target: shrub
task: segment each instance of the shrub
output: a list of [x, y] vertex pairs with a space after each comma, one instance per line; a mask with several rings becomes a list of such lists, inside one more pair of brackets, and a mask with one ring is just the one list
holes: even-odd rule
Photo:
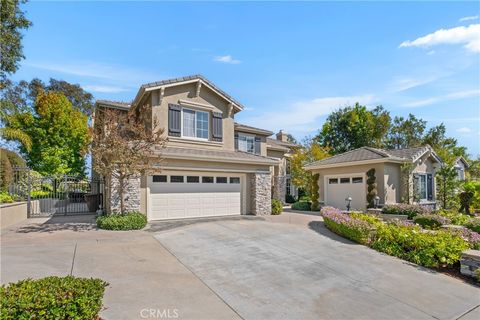
[[447, 218], [451, 220], [451, 224], [458, 225], [464, 225], [468, 223], [472, 218], [471, 216], [464, 214], [462, 214], [454, 210], [440, 210], [436, 212], [437, 214]]
[[426, 267], [431, 267], [450, 266], [459, 261], [462, 252], [469, 247], [467, 242], [457, 235], [445, 230], [440, 230], [433, 232], [424, 232], [419, 226], [404, 226], [393, 224], [386, 224], [378, 226], [375, 237], [370, 246], [374, 249]]
[[14, 202], [14, 201], [13, 197], [9, 194], [5, 192], [0, 192], [0, 203], [10, 203]]
[[369, 223], [370, 224], [375, 226], [383, 223], [381, 219], [373, 215], [361, 213], [362, 212], [351, 212], [349, 215], [353, 218], [362, 220]]
[[282, 213], [283, 209], [283, 204], [277, 199], [272, 199], [271, 202], [271, 214], [274, 215], [278, 215]]
[[0, 287], [1, 310], [0, 319], [97, 319], [102, 306], [102, 301], [105, 288], [108, 284], [100, 279], [76, 278], [72, 276], [62, 277], [53, 276], [36, 280], [28, 279], [6, 285]]
[[471, 219], [465, 226], [469, 229], [474, 231], [478, 233], [480, 233], [480, 219], [478, 216], [477, 218]]
[[475, 277], [478, 282], [480, 282], [480, 268], [479, 268], [474, 271]]
[[311, 201], [312, 199], [311, 206], [311, 210], [314, 211], [319, 211], [320, 209], [320, 205], [318, 201], [319, 197], [319, 187], [318, 183], [319, 175], [318, 173], [313, 175], [311, 183]]
[[368, 170], [366, 174], [367, 176], [367, 181], [366, 179], [368, 193], [366, 198], [368, 205], [369, 209], [374, 207], [374, 200], [377, 195], [377, 188], [376, 177], [375, 175], [376, 171], [373, 167], [372, 169]]
[[427, 214], [431, 213], [431, 209], [428, 208], [423, 206], [410, 204], [396, 204], [392, 205], [385, 205], [382, 209], [382, 213], [386, 214], [407, 215], [409, 219], [411, 219], [417, 215], [422, 214]]
[[96, 221], [97, 225], [100, 229], [113, 230], [136, 230], [141, 229], [145, 227], [147, 223], [147, 219], [145, 215], [139, 212], [133, 211], [123, 214], [116, 214], [106, 215], [98, 217]]
[[289, 194], [287, 194], [285, 198], [285, 202], [288, 203], [292, 203], [296, 202], [296, 201], [295, 197]]
[[47, 191], [39, 190], [35, 190], [30, 193], [31, 200], [32, 199], [40, 199], [48, 197], [52, 194], [51, 193]]
[[[338, 209], [331, 207], [323, 207], [321, 210], [321, 214], [324, 220], [325, 226], [333, 232], [356, 242], [363, 244], [368, 244], [370, 240], [372, 232], [374, 228], [373, 225], [361, 218], [368, 218], [363, 215], [358, 214], [350, 215], [343, 213]], [[368, 219], [375, 218], [370, 216]]]
[[438, 229], [443, 225], [449, 224], [450, 222], [451, 221], [447, 218], [439, 215], [431, 214], [422, 214], [414, 217], [414, 222], [420, 225], [422, 228], [434, 230]]
[[293, 210], [306, 211], [311, 211], [311, 202], [305, 201], [299, 201], [292, 204], [291, 207]]
[[465, 228], [460, 228], [462, 229], [448, 229], [450, 232], [454, 234], [459, 236], [466, 241], [467, 241], [471, 249], [478, 250], [480, 250], [480, 234], [469, 229]]

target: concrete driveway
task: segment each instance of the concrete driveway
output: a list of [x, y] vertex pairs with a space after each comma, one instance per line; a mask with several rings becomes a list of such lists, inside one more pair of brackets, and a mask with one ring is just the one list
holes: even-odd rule
[[459, 280], [416, 267], [339, 238], [324, 228], [320, 216], [285, 213], [280, 216], [271, 216], [261, 219], [254, 217], [154, 223], [145, 231], [119, 232], [97, 230], [89, 216], [31, 220], [24, 224], [1, 231], [1, 282], [6, 283], [29, 277], [37, 278], [52, 275], [69, 275], [102, 278], [110, 283], [105, 292], [104, 309], [101, 313], [103, 319], [164, 319], [168, 318], [191, 319], [421, 319], [429, 318], [446, 319], [479, 319], [480, 290]]
[[480, 319], [480, 290], [457, 279], [421, 268], [342, 239], [325, 229], [320, 217], [304, 216], [299, 218], [292, 214], [286, 214], [280, 217], [269, 217], [269, 221], [219, 221], [188, 226], [159, 233], [154, 237], [244, 319], [458, 319]]

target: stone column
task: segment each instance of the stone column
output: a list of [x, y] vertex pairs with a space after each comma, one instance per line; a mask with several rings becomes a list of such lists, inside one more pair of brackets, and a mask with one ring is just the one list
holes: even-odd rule
[[[128, 211], [140, 211], [140, 192], [141, 182], [140, 175], [135, 177], [128, 180], [125, 184], [124, 189], [124, 193], [125, 209], [128, 213]], [[119, 184], [118, 179], [112, 178], [109, 191], [110, 199], [106, 200], [110, 202], [110, 213], [120, 212], [120, 203]]]
[[284, 176], [277, 176], [275, 177], [274, 178], [273, 197], [273, 198], [285, 203], [286, 195], [286, 177]]
[[251, 175], [250, 184], [251, 182], [251, 213], [254, 215], [271, 215], [271, 176], [270, 172], [261, 172], [252, 174]]

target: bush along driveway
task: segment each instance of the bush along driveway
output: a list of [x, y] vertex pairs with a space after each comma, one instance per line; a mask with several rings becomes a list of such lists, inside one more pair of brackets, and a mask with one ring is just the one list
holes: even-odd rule
[[[455, 265], [457, 269], [463, 251], [472, 248], [477, 248], [480, 243], [480, 238], [476, 237], [474, 232], [467, 229], [461, 231], [453, 229], [435, 230], [428, 229], [438, 229], [447, 219], [441, 216], [429, 214], [424, 214], [416, 216], [414, 221], [420, 225], [407, 221], [394, 221], [384, 222], [374, 216], [355, 212], [349, 214], [343, 213], [338, 209], [330, 207], [324, 207], [321, 211], [326, 227], [332, 231], [351, 240], [368, 246], [381, 252], [430, 268], [451, 268]], [[422, 229], [421, 225], [427, 229]]]

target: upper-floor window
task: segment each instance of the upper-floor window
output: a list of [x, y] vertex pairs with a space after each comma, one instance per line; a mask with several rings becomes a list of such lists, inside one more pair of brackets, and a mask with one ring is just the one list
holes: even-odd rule
[[182, 123], [183, 121], [182, 130], [182, 136], [186, 137], [190, 137], [202, 139], [209, 139], [209, 113], [204, 111], [199, 111], [188, 109], [182, 108]]
[[238, 137], [238, 150], [251, 153], [255, 153], [255, 137], [241, 134], [239, 134]]

